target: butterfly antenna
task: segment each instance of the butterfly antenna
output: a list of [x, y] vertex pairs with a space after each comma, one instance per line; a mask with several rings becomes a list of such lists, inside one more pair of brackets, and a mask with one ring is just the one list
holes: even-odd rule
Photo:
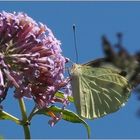
[[77, 48], [76, 35], [76, 28], [75, 24], [73, 24], [73, 28], [74, 38], [74, 43], [76, 54], [76, 63], [78, 63], [78, 52]]

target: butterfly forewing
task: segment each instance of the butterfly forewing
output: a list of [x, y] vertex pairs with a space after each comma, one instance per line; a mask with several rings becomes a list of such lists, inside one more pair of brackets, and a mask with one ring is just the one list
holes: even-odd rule
[[75, 64], [71, 70], [71, 82], [73, 95], [76, 108], [79, 115], [85, 118], [89, 119], [98, 118], [110, 113], [117, 111], [128, 99], [130, 95], [130, 86], [125, 78], [118, 74], [118, 72], [113, 69], [107, 68], [103, 68], [87, 66], [83, 66], [81, 65]]

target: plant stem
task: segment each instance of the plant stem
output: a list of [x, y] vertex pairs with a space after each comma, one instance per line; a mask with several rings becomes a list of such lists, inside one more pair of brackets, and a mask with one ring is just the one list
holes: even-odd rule
[[33, 117], [35, 112], [36, 112], [37, 108], [36, 105], [31, 112], [28, 118], [29, 123], [30, 122], [32, 118]]
[[25, 104], [23, 98], [22, 98], [20, 99], [19, 100], [19, 104], [22, 116], [22, 121], [25, 123], [22, 125], [24, 130], [25, 139], [30, 139], [30, 131], [28, 122], [28, 118], [27, 117]]

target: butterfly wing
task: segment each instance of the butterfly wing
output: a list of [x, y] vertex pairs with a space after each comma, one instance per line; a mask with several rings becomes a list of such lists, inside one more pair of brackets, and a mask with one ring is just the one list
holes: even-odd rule
[[115, 71], [109, 68], [99, 68], [95, 67], [95, 68], [88, 66], [84, 66], [75, 64], [72, 69], [71, 72], [72, 78], [71, 82], [73, 95], [75, 104], [78, 114], [84, 118], [91, 119], [98, 118], [110, 113], [117, 111], [128, 99], [130, 95], [130, 87], [126, 79], [120, 75]]

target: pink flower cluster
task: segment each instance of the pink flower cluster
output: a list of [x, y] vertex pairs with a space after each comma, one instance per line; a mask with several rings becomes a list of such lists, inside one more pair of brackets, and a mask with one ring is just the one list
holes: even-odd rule
[[68, 60], [61, 54], [60, 42], [54, 36], [51, 30], [46, 26], [41, 23], [37, 24], [32, 18], [23, 13], [12, 13], [2, 12], [0, 15], [0, 99], [4, 98], [8, 87], [13, 88], [14, 86], [15, 97], [18, 98], [24, 97], [33, 98], [39, 107], [45, 107], [58, 100], [54, 95], [55, 93], [63, 87], [66, 87], [69, 80], [64, 78], [64, 72], [65, 64]]

